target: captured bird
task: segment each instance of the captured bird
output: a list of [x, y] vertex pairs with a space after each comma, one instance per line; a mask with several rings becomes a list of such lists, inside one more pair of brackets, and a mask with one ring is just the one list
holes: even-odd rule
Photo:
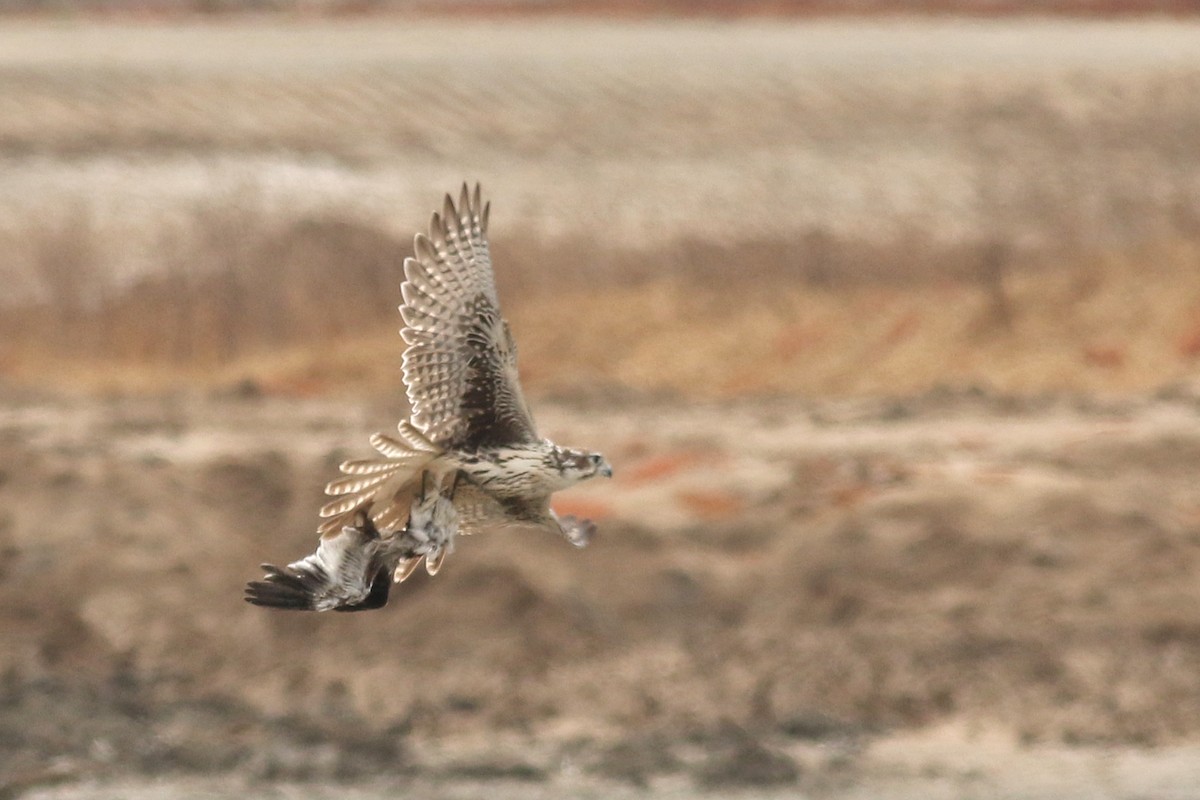
[[457, 535], [511, 527], [544, 529], [562, 536], [575, 546], [585, 546], [596, 529], [591, 521], [557, 516], [548, 503], [552, 494], [589, 478], [612, 475], [611, 467], [600, 453], [565, 448], [539, 436], [519, 384], [516, 347], [507, 322], [501, 317], [487, 239], [489, 204], [482, 204], [479, 184], [470, 192], [464, 183], [457, 203], [447, 194], [440, 213], [433, 213], [428, 235], [416, 234], [413, 257], [405, 259], [402, 295], [403, 378], [412, 414], [398, 424], [398, 436], [376, 433], [369, 438], [379, 457], [344, 462], [339, 467], [344, 476], [327, 484], [326, 493], [336, 497], [320, 509], [319, 544], [314, 553], [283, 568], [264, 564], [265, 578], [248, 584], [245, 599], [252, 604], [292, 609], [355, 611], [384, 606], [391, 583], [403, 581], [423, 562], [429, 575], [437, 574]]

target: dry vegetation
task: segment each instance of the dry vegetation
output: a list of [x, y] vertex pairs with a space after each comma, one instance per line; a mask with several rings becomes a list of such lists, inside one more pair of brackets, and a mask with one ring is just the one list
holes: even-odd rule
[[[839, 796], [930, 796], [1151, 797], [1194, 781], [1200, 722], [1200, 497], [1194, 477], [1200, 443], [1200, 59], [1193, 26], [1092, 27], [1076, 23], [696, 26], [575, 24], [571, 26], [405, 26], [405, 48], [385, 25], [88, 30], [0, 28], [0, 506], [0, 798], [61, 779], [87, 798], [91, 779], [216, 774], [277, 795], [276, 781], [390, 780], [380, 795], [526, 797], [762, 792]], [[478, 175], [491, 195], [496, 275], [543, 432], [557, 440], [602, 449], [618, 468], [615, 480], [561, 497], [557, 509], [600, 519], [602, 536], [582, 553], [516, 533], [467, 540], [436, 580], [414, 577], [384, 611], [366, 615], [270, 615], [239, 600], [256, 563], [306, 552], [325, 481], [401, 411], [397, 291], [411, 236], [444, 190]], [[1011, 759], [989, 762], [979, 732], [997, 731]], [[956, 729], [953, 746], [921, 750], [912, 737]], [[1042, 763], [1045, 782], [1028, 765], [1048, 752], [1082, 760]]]
[[[1191, 375], [1200, 345], [1197, 243], [1200, 239], [1200, 76], [1175, 50], [1182, 41], [1172, 27], [1146, 29], [1163, 40], [1161, 68], [1137, 40], [1113, 39], [1111, 66], [1085, 46], [1094, 33], [1065, 30], [1063, 65], [1008, 71], [1004, 61], [969, 60], [970, 42], [1014, 48], [1035, 64], [1060, 38], [1031, 26], [1029, 39], [953, 26], [926, 40], [919, 25], [867, 28], [862, 46], [851, 29], [738, 28], [725, 39], [707, 29], [595, 28], [563, 35], [550, 28], [464, 29], [463, 42], [498, 69], [438, 60], [436, 25], [401, 54], [369, 28], [272, 32], [242, 71], [232, 41], [201, 28], [159, 32], [160, 43], [118, 27], [120, 59], [92, 63], [106, 50], [81, 49], [82, 75], [40, 55], [64, 34], [17, 28], [11, 50], [29, 63], [0, 70], [0, 147], [11, 179], [0, 187], [0, 271], [11, 288], [0, 319], [0, 377], [21, 384], [125, 391], [252, 382], [267, 390], [308, 392], [397, 385], [397, 286], [410, 235], [442, 190], [467, 173], [482, 173], [497, 203], [496, 246], [504, 304], [518, 331], [531, 387], [560, 391], [598, 385], [707, 394], [908, 392], [939, 385], [985, 385], [1008, 391], [1153, 389]], [[857, 47], [900, 65], [915, 46], [929, 62], [883, 74], [857, 70]], [[829, 37], [846, 36], [846, 63], [830, 55]], [[605, 54], [627, 44], [630, 62], [613, 65]], [[579, 39], [571, 59], [561, 58], [562, 35]], [[178, 59], [178, 69], [149, 69], [163, 59]], [[210, 175], [236, 177], [204, 189]]]
[[[997, 253], [998, 245], [939, 247], [925, 240], [881, 247], [814, 237], [799, 241], [755, 241], [732, 247], [687, 242], [661, 250], [607, 251], [594, 240], [573, 239], [539, 248], [503, 237], [495, 245], [509, 315], [520, 338], [525, 379], [535, 391], [563, 392], [619, 386], [642, 391], [714, 396], [797, 393], [811, 396], [916, 392], [939, 386], [982, 386], [1008, 392], [1153, 390], [1194, 375], [1200, 352], [1200, 243], [1179, 237], [1123, 252], [1075, 252], [1054, 263]], [[399, 389], [398, 285], [407, 242], [355, 221], [316, 219], [275, 227], [251, 216], [218, 213], [197, 216], [185, 247], [157, 273], [126, 287], [111, 289], [95, 256], [86, 224], [39, 231], [35, 259], [48, 301], [11, 309], [3, 316], [0, 367], [11, 382], [88, 391], [157, 391], [188, 385], [217, 388], [242, 384], [283, 393], [346, 392]], [[570, 263], [577, 271], [548, 276], [544, 265]], [[596, 286], [584, 288], [582, 275], [603, 275]]]

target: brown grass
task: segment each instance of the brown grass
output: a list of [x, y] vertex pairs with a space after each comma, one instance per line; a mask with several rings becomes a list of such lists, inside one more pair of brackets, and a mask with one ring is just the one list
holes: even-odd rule
[[557, 389], [586, 387], [595, 375], [642, 390], [672, 390], [684, 395], [908, 393], [943, 385], [980, 385], [1013, 392], [1150, 390], [1196, 374], [1195, 338], [1200, 319], [1200, 250], [1193, 244], [1179, 244], [1134, 254], [1093, 258], [1042, 269], [1015, 269], [1003, 282], [1005, 317], [996, 318], [996, 285], [963, 277], [922, 280], [894, 286], [874, 282], [813, 286], [794, 281], [725, 290], [668, 280], [596, 293], [576, 292], [536, 308], [520, 307], [514, 317], [534, 386]]
[[[832, 77], [775, 49], [758, 56], [752, 37], [710, 61], [694, 54], [713, 43], [695, 31], [648, 41], [609, 30], [612, 41], [642, 48], [632, 65], [611, 65], [600, 50], [571, 64], [540, 56], [512, 60], [494, 42], [480, 51], [505, 69], [419, 58], [349, 58], [374, 40], [351, 28], [338, 31], [331, 61], [295, 59], [307, 30], [263, 37], [281, 58], [276, 70], [245, 60], [241, 40], [214, 29], [178, 40], [229, 59], [219, 70], [185, 58], [173, 69], [150, 68], [169, 38], [128, 61], [92, 71], [69, 61], [0, 71], [0, 155], [27, 172], [0, 201], [0, 276], [11, 288], [0, 300], [0, 381], [63, 389], [130, 392], [243, 385], [289, 394], [399, 388], [399, 263], [409, 247], [380, 221], [442, 172], [482, 170], [508, 214], [494, 244], [505, 308], [519, 336], [525, 380], [533, 390], [562, 392], [614, 386], [697, 395], [906, 392], [943, 384], [988, 384], [1011, 391], [1148, 389], [1191, 376], [1200, 353], [1198, 296], [1200, 75], [1190, 63], [1138, 67], [1127, 75], [1079, 65], [1079, 72], [993, 73], [995, 66], [941, 63], [909, 76], [839, 67]], [[230, 197], [225, 158], [252, 172], [245, 191], [272, 184], [273, 158], [304, 167], [334, 162], [329, 186], [303, 187], [304, 196]], [[194, 176], [175, 172], [178, 155], [210, 165], [208, 195], [180, 195]], [[557, 41], [547, 32], [509, 31], [511, 48]], [[135, 166], [128, 183], [112, 182], [95, 160]], [[162, 169], [137, 172], [137, 165], [163, 157]], [[398, 165], [426, 165], [400, 179]]]
[[[1023, 262], [995, 244], [949, 248], [914, 239], [886, 248], [814, 234], [801, 242], [757, 241], [726, 248], [683, 242], [660, 251], [622, 251], [572, 239], [530, 247], [502, 239], [495, 246], [505, 307], [521, 344], [524, 378], [534, 392], [577, 392], [609, 387], [697, 396], [796, 393], [823, 395], [914, 392], [942, 385], [982, 385], [1013, 392], [1149, 390], [1192, 376], [1200, 351], [1200, 244], [1180, 239], [1125, 253], [1078, 254], [1069, 258]], [[400, 388], [397, 300], [404, 244], [369, 226], [333, 217], [276, 225], [242, 214], [206, 212], [196, 216], [190, 236], [159, 273], [119, 290], [95, 277], [103, 273], [85, 221], [39, 230], [33, 251], [42, 300], [10, 309], [0, 320], [0, 375], [12, 383], [72, 390], [131, 392], [242, 386], [284, 395]]]

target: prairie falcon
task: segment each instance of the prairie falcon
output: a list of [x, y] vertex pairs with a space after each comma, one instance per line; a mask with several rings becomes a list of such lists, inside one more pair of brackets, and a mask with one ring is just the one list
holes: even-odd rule
[[557, 516], [548, 503], [552, 493], [596, 476], [611, 477], [611, 468], [600, 453], [563, 448], [538, 435], [518, 380], [515, 344], [507, 323], [501, 317], [487, 239], [489, 205], [482, 204], [479, 184], [470, 192], [464, 183], [457, 203], [447, 194], [440, 213], [433, 213], [428, 235], [416, 234], [413, 257], [405, 259], [402, 295], [403, 378], [412, 415], [398, 425], [398, 437], [376, 432], [370, 440], [380, 457], [345, 462], [339, 467], [344, 476], [327, 484], [326, 493], [335, 497], [320, 510], [319, 545], [314, 553], [283, 568], [264, 564], [265, 579], [247, 584], [245, 599], [252, 604], [294, 609], [354, 611], [384, 606], [391, 582], [405, 580], [423, 560], [429, 575], [437, 574], [457, 535], [505, 527], [532, 527], [556, 532], [576, 546], [585, 546], [596, 528], [590, 521]]

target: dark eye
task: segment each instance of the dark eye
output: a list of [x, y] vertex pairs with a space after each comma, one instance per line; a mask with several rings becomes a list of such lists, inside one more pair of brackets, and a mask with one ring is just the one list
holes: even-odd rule
[[589, 456], [589, 460], [590, 464], [594, 466], [598, 466], [602, 460], [600, 455], [594, 454]]

